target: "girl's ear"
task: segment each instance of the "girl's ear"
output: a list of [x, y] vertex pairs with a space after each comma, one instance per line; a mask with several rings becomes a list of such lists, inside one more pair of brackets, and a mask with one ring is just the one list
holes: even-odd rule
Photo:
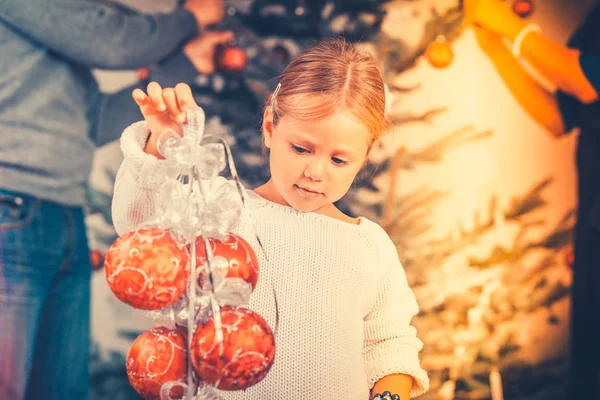
[[272, 139], [273, 131], [273, 114], [270, 109], [270, 107], [265, 107], [263, 118], [262, 130], [264, 146], [269, 149], [271, 148]]

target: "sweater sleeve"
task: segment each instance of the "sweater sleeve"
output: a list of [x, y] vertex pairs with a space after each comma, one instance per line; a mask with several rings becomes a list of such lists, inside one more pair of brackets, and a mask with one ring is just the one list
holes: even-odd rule
[[149, 131], [145, 120], [133, 124], [126, 129], [121, 136], [120, 143], [124, 159], [117, 173], [114, 187], [112, 207], [113, 224], [118, 234], [121, 235], [152, 219], [157, 213], [156, 189], [165, 173], [166, 162], [144, 152], [143, 149], [149, 135]]
[[146, 66], [163, 59], [171, 54], [186, 40], [197, 34], [197, 23], [192, 14], [183, 8], [178, 8], [171, 13], [151, 15], [133, 12], [109, 3], [95, 1], [69, 0], [42, 1], [36, 0], [0, 0], [0, 18], [5, 22], [15, 27], [25, 34], [56, 52], [76, 62], [93, 68], [126, 69]]
[[388, 237], [389, 245], [382, 255], [387, 262], [385, 270], [379, 284], [375, 302], [371, 310], [365, 318], [365, 338], [363, 354], [370, 389], [374, 386], [376, 382], [385, 376], [398, 373], [409, 375], [413, 377], [413, 386], [410, 397], [415, 397], [425, 392], [429, 386], [429, 381], [426, 371], [421, 368], [418, 354], [424, 345], [417, 335], [416, 329], [411, 324], [411, 320], [418, 312], [418, 305], [413, 292], [409, 286], [405, 272], [398, 258], [395, 248]]

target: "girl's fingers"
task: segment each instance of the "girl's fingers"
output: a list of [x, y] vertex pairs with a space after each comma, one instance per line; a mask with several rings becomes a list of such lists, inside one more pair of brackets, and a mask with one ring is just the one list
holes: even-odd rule
[[183, 121], [180, 115], [181, 111], [177, 102], [175, 91], [173, 88], [165, 88], [162, 92], [163, 99], [167, 107], [167, 110], [171, 116], [171, 118], [176, 120], [176, 121], [181, 123]]
[[157, 112], [153, 103], [150, 98], [146, 94], [146, 93], [140, 89], [136, 89], [132, 92], [132, 96], [134, 100], [139, 107], [140, 111], [145, 118], [156, 113]]
[[147, 88], [147, 95], [142, 89], [135, 89], [132, 93], [132, 97], [145, 117], [156, 112], [167, 112], [173, 120], [179, 123], [184, 123], [187, 118], [187, 111], [198, 107], [193, 95], [192, 91], [189, 85], [182, 83], [177, 84], [174, 88], [163, 88], [156, 82], [150, 82]]
[[134, 100], [139, 107], [143, 106], [147, 104], [149, 100], [145, 92], [140, 89], [136, 89], [132, 92], [132, 96]]
[[198, 107], [193, 96], [190, 86], [184, 83], [180, 83], [176, 85], [175, 90], [178, 104], [181, 111], [186, 115], [187, 111], [190, 109]]
[[156, 109], [161, 112], [166, 111], [167, 107], [163, 99], [161, 86], [156, 82], [152, 81], [154, 82], [150, 82], [147, 88], [147, 92]]

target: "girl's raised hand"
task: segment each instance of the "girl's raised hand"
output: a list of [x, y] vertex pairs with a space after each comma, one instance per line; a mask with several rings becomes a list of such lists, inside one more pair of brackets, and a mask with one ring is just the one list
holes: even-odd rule
[[173, 88], [163, 88], [156, 82], [151, 82], [147, 88], [147, 93], [140, 89], [135, 89], [132, 94], [133, 99], [138, 105], [143, 116], [148, 125], [151, 133], [144, 150], [148, 153], [153, 155], [159, 158], [163, 158], [158, 151], [156, 146], [160, 134], [170, 129], [182, 135], [181, 124], [187, 121], [187, 110], [199, 107], [195, 102], [190, 86], [184, 83], [179, 83]]

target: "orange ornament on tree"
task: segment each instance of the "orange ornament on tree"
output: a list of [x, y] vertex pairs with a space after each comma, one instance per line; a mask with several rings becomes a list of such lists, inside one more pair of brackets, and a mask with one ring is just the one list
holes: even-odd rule
[[[208, 239], [213, 254], [213, 258], [218, 260], [210, 265], [213, 267], [213, 276], [216, 285], [225, 278], [239, 278], [250, 284], [253, 290], [257, 283], [259, 270], [257, 257], [251, 246], [241, 237], [231, 233], [228, 238], [224, 241], [213, 239]], [[198, 273], [198, 283], [201, 288], [206, 288], [206, 282], [207, 278], [204, 266], [206, 259], [205, 247], [203, 238], [200, 235], [196, 240], [196, 252], [197, 268], [202, 268]], [[221, 257], [225, 262], [217, 262]]]
[[189, 255], [186, 247], [172, 236], [169, 231], [156, 228], [143, 228], [126, 233], [114, 242], [106, 253], [105, 264], [105, 274], [109, 286], [117, 298], [135, 308], [147, 310], [156, 310], [174, 304], [184, 293], [189, 272]]
[[428, 45], [425, 55], [427, 59], [432, 66], [436, 68], [445, 68], [449, 66], [452, 62], [454, 58], [454, 54], [451, 46], [449, 42], [441, 36], [434, 41]]
[[[143, 333], [136, 338], [128, 352], [126, 364], [127, 374], [132, 387], [146, 400], [159, 400], [162, 384], [175, 381], [185, 383], [187, 372], [186, 336], [178, 330], [171, 330], [165, 327], [155, 327]], [[170, 399], [181, 399], [184, 395], [182, 386], [176, 385], [169, 392]]]
[[199, 324], [192, 339], [191, 355], [191, 361], [196, 373], [201, 379], [219, 389], [230, 391], [245, 389], [261, 381], [266, 375], [273, 364], [275, 353], [275, 343], [273, 333], [268, 325], [261, 316], [247, 309], [226, 306], [221, 308], [221, 320], [223, 336], [223, 353], [220, 357], [220, 347], [216, 337], [215, 323], [212, 317], [206, 321]]

